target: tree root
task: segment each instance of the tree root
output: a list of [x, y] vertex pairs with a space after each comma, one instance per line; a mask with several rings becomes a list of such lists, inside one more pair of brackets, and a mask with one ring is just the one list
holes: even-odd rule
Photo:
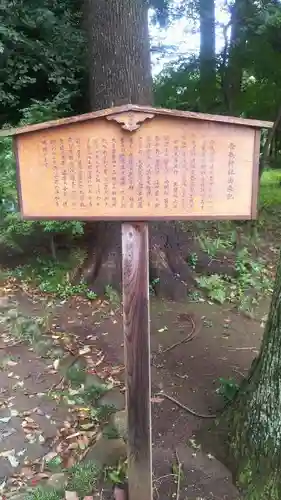
[[161, 354], [167, 353], [176, 347], [183, 344], [191, 341], [199, 334], [201, 327], [201, 325], [197, 326], [196, 325], [191, 315], [189, 315], [189, 318], [192, 324], [192, 329], [186, 337], [175, 343], [170, 346], [162, 351], [161, 350]]
[[[187, 294], [197, 289], [196, 273], [205, 274], [221, 274], [232, 276], [236, 273], [235, 269], [226, 259], [220, 260], [213, 259], [203, 251], [191, 232], [183, 231], [179, 225], [170, 222], [150, 225], [149, 259], [150, 281], [155, 295], [170, 300], [179, 301], [186, 300]], [[122, 261], [121, 238], [121, 225], [117, 223], [85, 223], [86, 258], [76, 271], [73, 278], [76, 283], [82, 279], [88, 283], [90, 288], [99, 296], [103, 296], [109, 287], [119, 292], [121, 288], [121, 265]], [[188, 263], [196, 254], [195, 268], [191, 267]]]
[[176, 399], [162, 391], [157, 393], [156, 392], [155, 396], [163, 397], [174, 403], [179, 407], [194, 416], [199, 418], [206, 419], [213, 419], [217, 418], [217, 417], [220, 412], [217, 414], [203, 414], [199, 413], [183, 404]]

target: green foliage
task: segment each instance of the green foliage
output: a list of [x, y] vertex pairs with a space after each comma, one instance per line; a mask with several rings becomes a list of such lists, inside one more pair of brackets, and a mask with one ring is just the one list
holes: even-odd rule
[[219, 236], [216, 238], [212, 238], [211, 236], [205, 235], [200, 235], [197, 239], [203, 251], [207, 253], [211, 258], [214, 258], [218, 253], [219, 252], [224, 252], [228, 249], [232, 248], [233, 244], [233, 242], [232, 241], [228, 239], [224, 239]]
[[220, 378], [219, 379], [220, 385], [216, 392], [223, 397], [226, 403], [233, 401], [239, 389], [239, 386], [235, 380], [231, 378], [227, 379], [226, 379], [222, 377]]
[[71, 272], [77, 263], [77, 256], [74, 252], [74, 255], [67, 258], [63, 258], [56, 261], [47, 259], [37, 258], [33, 260], [28, 264], [18, 266], [9, 274], [22, 281], [38, 287], [41, 292], [52, 294], [61, 299], [66, 299], [72, 296], [80, 295], [85, 297], [89, 300], [94, 300], [98, 296], [90, 289], [86, 283], [82, 281], [77, 284], [73, 284], [71, 280]]
[[89, 462], [88, 463], [80, 464], [74, 466], [70, 471], [70, 475], [69, 480], [67, 485], [68, 491], [73, 491], [77, 492], [80, 497], [92, 494], [101, 473], [96, 464]]
[[[281, 5], [271, 0], [265, 3], [239, 2], [226, 3], [224, 7], [225, 13], [229, 15], [230, 21], [227, 26], [227, 21], [221, 27], [225, 37], [225, 44], [216, 58], [216, 85], [212, 90], [212, 113], [235, 114], [239, 116], [275, 120], [281, 101], [281, 88], [279, 84], [281, 80], [281, 39], [280, 35], [281, 19]], [[200, 56], [192, 53], [187, 56], [175, 55], [175, 60], [164, 68], [162, 72], [155, 79], [155, 101], [158, 106], [196, 111], [203, 111], [202, 97], [200, 95]], [[193, 27], [193, 32], [198, 30], [198, 14], [200, 2], [187, 2], [181, 1], [178, 9], [169, 9], [169, 16], [171, 20], [175, 17], [186, 16], [189, 28]], [[275, 145], [280, 152], [280, 132], [277, 132], [279, 142]], [[239, 9], [239, 15], [234, 15], [234, 9]], [[206, 86], [205, 93], [209, 92], [210, 87]], [[230, 40], [228, 35], [232, 29]]]
[[[56, 221], [22, 221], [20, 215], [17, 210], [18, 202], [17, 198], [15, 158], [13, 153], [12, 144], [12, 140], [8, 137], [0, 139], [0, 174], [1, 178], [0, 193], [0, 245], [14, 249], [21, 250], [21, 246], [26, 239], [42, 233], [47, 233], [50, 237], [50, 245], [52, 241], [52, 238], [58, 234], [64, 234], [70, 236], [78, 236], [83, 234], [84, 227], [81, 222], [73, 221], [62, 222]], [[23, 110], [22, 115], [22, 119], [19, 125], [40, 122], [53, 118], [57, 118], [60, 114], [56, 100], [52, 102], [48, 101], [44, 102], [35, 102], [28, 108]]]
[[35, 489], [31, 492], [26, 495], [26, 500], [61, 500], [62, 496], [64, 493], [64, 491], [46, 487], [40, 487]]
[[15, 306], [14, 308], [10, 308], [0, 314], [0, 323], [2, 323], [14, 337], [19, 339], [20, 341], [24, 341], [32, 345], [36, 342], [39, 342], [42, 336], [44, 329], [44, 322], [42, 318], [38, 318], [30, 317], [23, 315]]
[[281, 201], [281, 170], [269, 169], [263, 172], [261, 182], [259, 202], [260, 208], [262, 210], [272, 211], [280, 207]]
[[160, 281], [160, 278], [155, 278], [151, 280], [149, 286], [149, 291], [151, 295], [155, 295], [155, 289], [157, 285]]
[[125, 484], [127, 480], [127, 461], [120, 461], [116, 467], [107, 467], [104, 472], [104, 474], [105, 478], [110, 480], [113, 484], [114, 485], [119, 485], [121, 486]]
[[227, 292], [224, 278], [216, 274], [209, 276], [202, 276], [196, 279], [198, 285], [206, 291], [208, 297], [212, 300], [222, 304], [226, 301], [227, 297]]
[[71, 0], [32, 0], [28, 2], [18, 1], [16, 5], [14, 0], [2, 0], [0, 7], [0, 81], [1, 119], [8, 120], [13, 122], [18, 121], [21, 111], [30, 106], [33, 100], [55, 99], [60, 108], [65, 112], [72, 100], [79, 94], [85, 66], [84, 61], [85, 52], [81, 27], [81, 12], [78, 2]]
[[[91, 462], [78, 464], [66, 471], [68, 475], [68, 480], [66, 488], [67, 491], [76, 492], [79, 498], [84, 498], [84, 496], [92, 494], [96, 487], [97, 483], [101, 476], [101, 472], [97, 466], [97, 465]], [[65, 491], [61, 489], [50, 488], [46, 486], [41, 486], [26, 495], [26, 500], [61, 500], [64, 496]]]
[[272, 293], [273, 285], [272, 278], [263, 260], [261, 259], [253, 259], [247, 249], [243, 249], [238, 252], [235, 263], [236, 275], [233, 277], [215, 274], [208, 276], [201, 276], [196, 279], [197, 283], [205, 292], [208, 298], [213, 301], [222, 304], [229, 302], [235, 304], [240, 310], [248, 315], [252, 316], [254, 307], [261, 298]]
[[198, 257], [196, 253], [193, 253], [189, 255], [188, 259], [187, 263], [188, 261], [189, 266], [193, 268], [193, 269], [195, 268], [198, 261]]

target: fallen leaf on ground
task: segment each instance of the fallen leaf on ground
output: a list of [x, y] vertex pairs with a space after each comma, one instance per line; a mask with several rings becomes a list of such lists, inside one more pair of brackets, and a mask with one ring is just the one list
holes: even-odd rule
[[53, 366], [56, 371], [59, 367], [60, 361], [60, 359], [57, 359], [53, 362]]
[[166, 326], [162, 327], [164, 328], [158, 329], [159, 334], [160, 333], [162, 333], [168, 330], [168, 327]]
[[87, 353], [91, 352], [91, 347], [87, 345], [85, 346], [79, 350], [79, 355], [87, 354]]
[[10, 465], [14, 468], [18, 467], [19, 463], [20, 463], [18, 459], [16, 458], [15, 453], [15, 449], [13, 449], [11, 450], [5, 451], [0, 453], [0, 456], [7, 459], [10, 463]]
[[16, 366], [18, 363], [12, 360], [9, 360], [5, 363], [9, 366]]
[[6, 423], [10, 422], [11, 418], [12, 417], [4, 417], [0, 418], [0, 420], [1, 423]]
[[164, 400], [164, 398], [159, 397], [155, 396], [157, 397], [152, 397], [151, 399], [151, 403], [162, 403]]

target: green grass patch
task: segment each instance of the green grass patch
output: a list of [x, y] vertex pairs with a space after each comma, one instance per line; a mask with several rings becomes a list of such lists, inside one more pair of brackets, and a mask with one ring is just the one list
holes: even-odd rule
[[44, 259], [38, 257], [30, 263], [18, 266], [10, 272], [9, 270], [9, 275], [14, 277], [20, 281], [25, 282], [38, 288], [41, 292], [54, 295], [59, 298], [66, 299], [72, 296], [83, 296], [90, 300], [96, 299], [97, 295], [92, 291], [91, 291], [86, 283], [82, 281], [77, 284], [73, 284], [71, 280], [71, 272], [75, 265], [74, 259], [67, 259], [55, 261], [51, 259]]
[[281, 209], [281, 170], [273, 169], [268, 169], [263, 172], [261, 180], [259, 195], [259, 205], [260, 209], [268, 209], [280, 207]]
[[34, 492], [31, 492], [26, 495], [26, 500], [59, 500], [63, 499], [64, 491], [46, 487], [39, 487], [34, 490]]
[[97, 482], [101, 475], [101, 471], [97, 468], [96, 464], [90, 462], [88, 463], [75, 465], [70, 471], [69, 479], [67, 487], [68, 491], [75, 491], [80, 496], [84, 496], [92, 494], [96, 486]]
[[197, 279], [197, 283], [205, 292], [208, 297], [213, 301], [222, 304], [229, 302], [235, 304], [239, 310], [250, 316], [253, 316], [254, 309], [261, 298], [272, 293], [273, 287], [273, 283], [272, 278], [267, 268], [264, 260], [260, 259], [254, 260], [246, 248], [239, 251], [236, 258], [235, 267], [237, 273], [235, 277], [214, 274], [209, 276], [202, 276]]
[[102, 476], [101, 472], [95, 464], [91, 462], [86, 463], [81, 463], [64, 472], [68, 475], [68, 480], [66, 488], [62, 490], [61, 488], [57, 489], [46, 486], [41, 486], [26, 494], [26, 500], [63, 500], [65, 490], [68, 491], [76, 492], [79, 498], [82, 499], [88, 495], [92, 495], [95, 491], [98, 481]]

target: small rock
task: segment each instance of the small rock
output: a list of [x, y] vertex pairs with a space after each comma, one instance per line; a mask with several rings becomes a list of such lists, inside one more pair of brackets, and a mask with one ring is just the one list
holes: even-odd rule
[[124, 410], [116, 412], [113, 416], [112, 414], [111, 422], [114, 427], [117, 431], [118, 435], [125, 440], [127, 440], [128, 433], [127, 424], [127, 411], [125, 410]]
[[100, 406], [109, 406], [113, 407], [117, 410], [122, 410], [125, 408], [126, 404], [125, 398], [125, 394], [121, 392], [118, 388], [114, 388], [116, 389], [109, 390], [106, 394], [103, 395], [99, 401]]
[[78, 369], [76, 370], [81, 370], [85, 369], [86, 365], [86, 362], [84, 358], [77, 357], [71, 354], [70, 354], [61, 359], [59, 366], [59, 372], [60, 372], [62, 376], [66, 377], [68, 373], [69, 369], [74, 368]]
[[0, 297], [0, 310], [5, 310], [9, 309], [10, 305], [11, 305], [9, 300], [8, 297]]
[[64, 488], [67, 482], [67, 478], [66, 474], [62, 473], [57, 473], [55, 474], [54, 474], [48, 479], [47, 484], [48, 486], [53, 488], [59, 490]]
[[120, 439], [108, 439], [101, 435], [94, 445], [90, 448], [84, 460], [88, 462], [90, 461], [96, 463], [97, 467], [101, 469], [105, 466], [112, 466], [116, 464], [121, 459], [125, 459], [127, 456], [127, 448], [124, 440]]
[[85, 388], [88, 389], [92, 387], [97, 387], [97, 388], [101, 387], [105, 387], [105, 385], [103, 381], [99, 376], [95, 374], [87, 373], [86, 376], [84, 384]]

